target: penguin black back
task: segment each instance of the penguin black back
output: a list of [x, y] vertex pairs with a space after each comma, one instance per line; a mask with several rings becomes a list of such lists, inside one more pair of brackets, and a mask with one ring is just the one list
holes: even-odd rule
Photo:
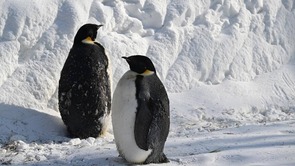
[[136, 86], [136, 96], [138, 104], [135, 125], [135, 139], [139, 147], [146, 150], [150, 149], [154, 149], [151, 155], [146, 159], [145, 163], [149, 163], [153, 162], [157, 163], [168, 162], [168, 160], [163, 152], [165, 142], [167, 138], [169, 131], [170, 122], [169, 113], [169, 99], [164, 86], [156, 74], [145, 77], [140, 75], [138, 75], [135, 82]]
[[58, 93], [59, 103], [59, 109], [62, 118], [67, 127], [70, 134], [74, 137], [84, 138], [91, 137], [96, 137], [106, 132], [107, 126], [107, 120], [110, 113], [111, 102], [110, 81], [110, 77], [107, 68], [109, 67], [108, 58], [105, 53], [104, 47], [98, 43], [94, 41], [96, 37], [99, 25], [91, 24], [84, 24], [78, 31], [75, 37], [73, 46], [71, 49], [67, 59], [61, 72], [61, 76], [59, 82], [59, 89]]

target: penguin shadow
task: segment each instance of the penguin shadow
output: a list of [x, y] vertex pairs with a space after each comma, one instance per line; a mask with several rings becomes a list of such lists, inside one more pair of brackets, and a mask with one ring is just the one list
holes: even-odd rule
[[128, 162], [123, 158], [119, 155], [116, 157], [111, 157], [107, 159], [111, 161], [115, 164], [118, 165], [130, 166], [143, 165], [141, 164], [133, 164]]
[[[181, 163], [179, 159], [182, 158], [187, 158], [191, 157], [193, 158], [204, 157], [201, 155], [206, 155], [220, 153], [228, 151], [232, 151], [235, 150], [241, 152], [245, 150], [254, 149], [263, 149], [272, 147], [277, 146], [285, 146], [287, 147], [295, 145], [295, 140], [294, 142], [295, 135], [291, 133], [285, 133], [287, 134], [274, 135], [276, 134], [258, 135], [249, 136], [245, 137], [241, 136], [231, 137], [227, 137], [223, 136], [210, 139], [206, 138], [195, 140], [180, 141], [174, 142], [170, 141], [166, 147], [166, 153], [170, 160], [174, 163]], [[290, 141], [285, 141], [282, 143], [282, 139], [288, 138], [288, 136]], [[246, 160], [241, 156], [236, 156], [242, 160]]]
[[[103, 157], [99, 158], [101, 157], [90, 159], [88, 159], [87, 162], [92, 164], [95, 165], [107, 165], [124, 166], [136, 166], [136, 164], [131, 164], [127, 162], [127, 161], [120, 157], [119, 156], [117, 157], [112, 156], [113, 157]], [[82, 165], [83, 163], [74, 162], [75, 164]]]
[[11, 141], [15, 141], [20, 140], [27, 143], [33, 143], [31, 142], [42, 143], [48, 143], [53, 141], [58, 142], [68, 140], [67, 135], [66, 128], [62, 121], [60, 117], [55, 116], [48, 114], [32, 109], [25, 108], [6, 104], [0, 104], [0, 143], [5, 144]]
[[168, 158], [169, 160], [169, 162], [165, 163], [150, 163], [146, 164], [142, 163], [143, 164], [138, 164], [130, 163], [123, 158], [119, 155], [116, 157], [110, 157], [105, 160], [109, 160], [109, 162], [110, 160], [109, 165], [128, 166], [139, 166], [143, 165], [141, 166], [148, 165], [154, 166], [158, 165], [165, 166], [169, 166], [173, 160], [170, 160], [170, 158]]

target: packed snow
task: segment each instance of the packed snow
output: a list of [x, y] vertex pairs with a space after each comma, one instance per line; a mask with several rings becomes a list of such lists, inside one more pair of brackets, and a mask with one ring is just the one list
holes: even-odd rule
[[122, 75], [128, 70], [128, 64], [120, 57], [138, 54], [145, 55], [151, 58], [169, 94], [171, 107], [171, 126], [169, 136], [164, 151], [171, 162], [164, 165], [295, 165], [295, 0], [209, 0], [205, 1], [187, 0], [89, 0], [85, 1], [63, 0], [33, 0], [29, 2], [17, 0], [0, 0], [0, 165], [124, 165], [128, 164], [117, 153], [111, 127], [108, 134], [102, 138], [72, 139], [67, 137], [67, 132], [58, 112], [57, 88], [61, 70], [71, 47], [74, 36], [79, 27], [86, 23], [102, 24], [96, 40], [104, 46], [111, 60], [113, 89]]

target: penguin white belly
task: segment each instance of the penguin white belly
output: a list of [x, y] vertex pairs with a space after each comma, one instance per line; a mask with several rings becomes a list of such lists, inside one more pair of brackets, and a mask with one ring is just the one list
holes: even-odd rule
[[134, 163], [141, 163], [145, 161], [147, 157], [151, 154], [152, 150], [150, 149], [146, 151], [138, 147], [135, 140], [134, 129], [136, 114], [137, 103], [135, 93], [136, 93], [135, 80], [136, 77], [134, 72], [128, 70], [120, 80], [117, 86], [113, 96], [112, 113], [112, 117], [113, 131], [117, 148], [121, 156], [125, 158], [128, 161]]

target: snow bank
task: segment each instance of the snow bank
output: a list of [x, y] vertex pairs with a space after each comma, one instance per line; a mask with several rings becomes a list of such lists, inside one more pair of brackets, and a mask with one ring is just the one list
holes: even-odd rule
[[[105, 25], [99, 32], [97, 40], [105, 46], [112, 61], [114, 86], [121, 75], [127, 70], [127, 66], [119, 57], [137, 54], [144, 54], [152, 58], [161, 77], [169, 92], [181, 92], [199, 87], [200, 83], [213, 84], [219, 84], [227, 80], [251, 82], [258, 76], [278, 70], [284, 65], [292, 62], [295, 52], [295, 18], [293, 1], [241, 1], [226, 0], [201, 2], [192, 0], [187, 1], [177, 0], [159, 2], [154, 0], [102, 1], [87, 1], [79, 2], [67, 0], [63, 1], [43, 1], [28, 3], [23, 3], [19, 1], [7, 1], [1, 2], [0, 30], [0, 49], [1, 57], [0, 99], [3, 103], [12, 104], [33, 108], [44, 108], [49, 107], [56, 110], [56, 92], [60, 71], [71, 47], [73, 38], [77, 29], [83, 24], [89, 22]], [[294, 88], [291, 96], [294, 96]]]
[[144, 54], [152, 58], [162, 79], [170, 92], [181, 92], [200, 86], [200, 83], [213, 84], [220, 84], [226, 80], [243, 81], [250, 82], [257, 76], [280, 69], [284, 64], [288, 64], [295, 53], [295, 21], [293, 1], [211, 1], [201, 2], [176, 0], [159, 2], [154, 0], [102, 1], [94, 1], [78, 2], [66, 0], [67, 1], [34, 1], [30, 3], [22, 3], [18, 1], [7, 1], [1, 2], [0, 36], [1, 64], [0, 93], [2, 94], [0, 100], [5, 103], [18, 105], [33, 108], [51, 108], [56, 109], [56, 90], [60, 71], [70, 49], [75, 32], [84, 23], [91, 22], [105, 25], [100, 31], [97, 40], [103, 44], [108, 52], [112, 61], [114, 86], [128, 66], [119, 58], [122, 56], [136, 54]]

